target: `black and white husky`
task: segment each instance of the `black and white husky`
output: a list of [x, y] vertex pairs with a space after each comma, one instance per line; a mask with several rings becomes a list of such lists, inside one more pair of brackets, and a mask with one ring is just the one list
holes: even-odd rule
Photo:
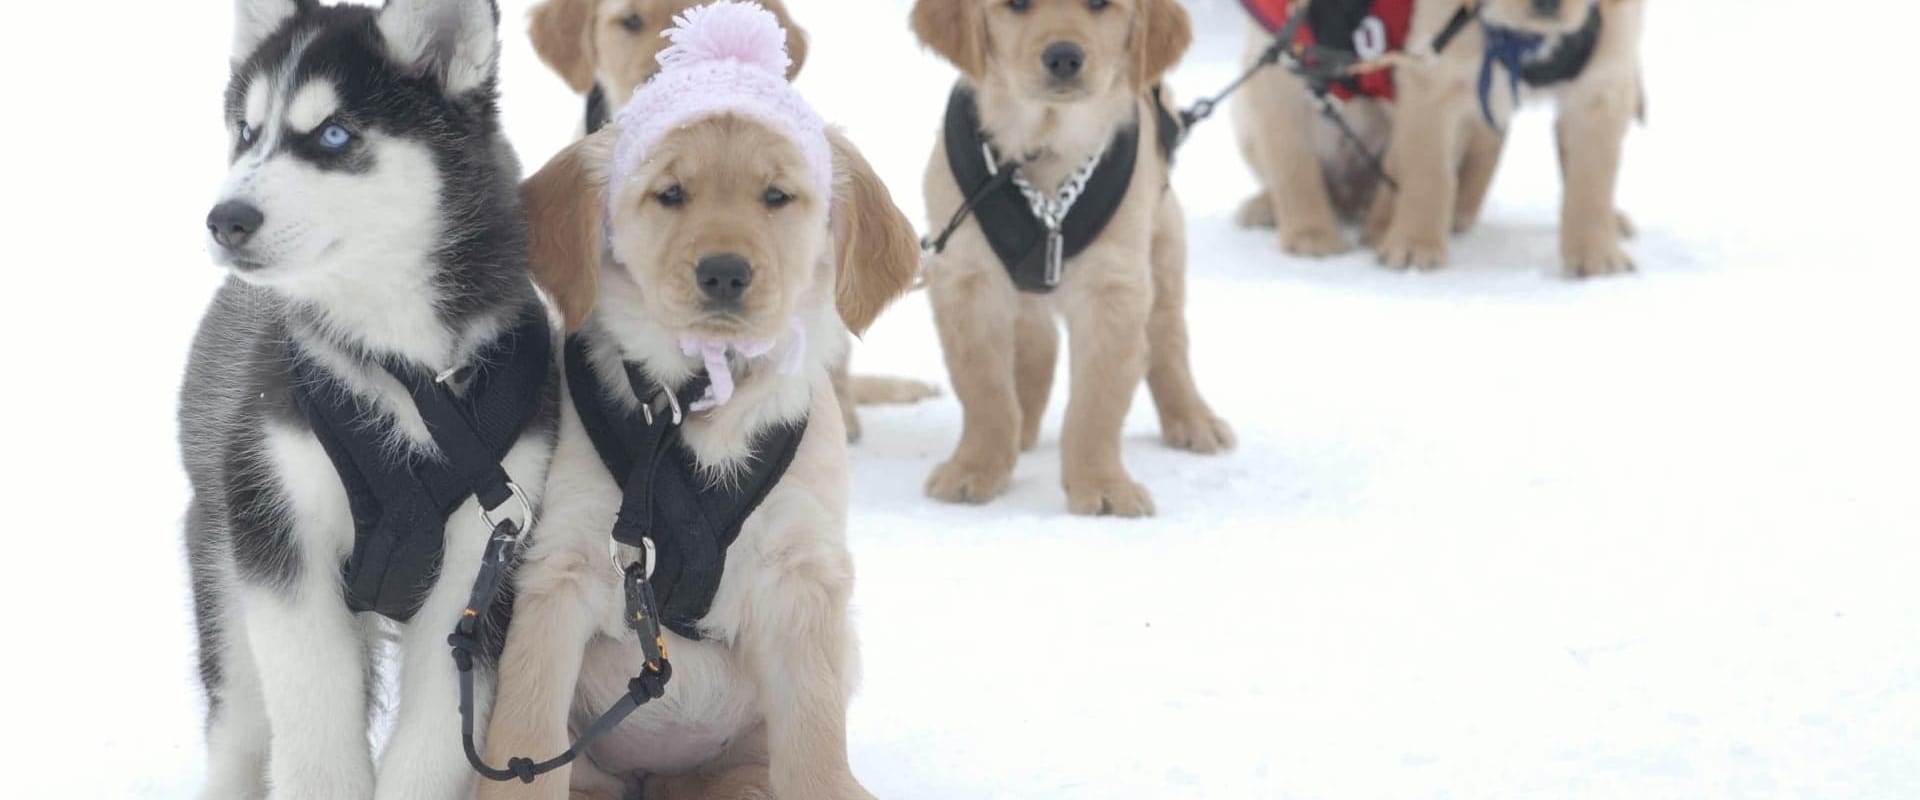
[[[186, 528], [207, 699], [208, 798], [465, 798], [473, 786], [458, 734], [456, 673], [444, 642], [463, 609], [490, 531], [469, 491], [430, 521], [432, 556], [397, 615], [388, 596], [370, 613], [353, 611], [349, 559], [371, 518], [385, 513], [335, 467], [336, 445], [310, 417], [316, 396], [354, 412], [351, 426], [404, 471], [446, 459], [412, 395], [423, 385], [468, 402], [494, 362], [520, 341], [546, 348], [548, 319], [527, 277], [525, 220], [517, 189], [519, 165], [501, 133], [496, 104], [497, 10], [489, 0], [391, 0], [382, 8], [322, 6], [313, 0], [238, 0], [226, 120], [232, 143], [230, 171], [208, 221], [216, 259], [232, 271], [202, 322], [183, 386], [180, 415], [182, 451], [194, 492]], [[541, 360], [525, 417], [498, 437], [499, 464], [526, 493], [527, 515], [544, 480], [556, 420], [552, 362]], [[377, 766], [369, 745], [369, 699], [382, 615], [411, 619], [398, 633], [401, 664], [393, 730]]]

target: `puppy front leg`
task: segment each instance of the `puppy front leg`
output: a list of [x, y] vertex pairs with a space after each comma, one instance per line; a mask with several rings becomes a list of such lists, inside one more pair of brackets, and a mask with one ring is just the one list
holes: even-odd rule
[[[1304, 256], [1326, 256], [1344, 252], [1350, 248], [1328, 191], [1324, 170], [1314, 145], [1313, 133], [1316, 117], [1306, 85], [1283, 69], [1263, 69], [1246, 88], [1239, 123], [1243, 148], [1266, 190], [1273, 220], [1281, 231], [1281, 247], [1286, 253]], [[1242, 218], [1258, 218], [1258, 213], [1247, 212]]]
[[259, 671], [261, 695], [271, 730], [268, 764], [268, 796], [274, 800], [333, 800], [374, 796], [373, 761], [367, 737], [367, 661], [362, 624], [347, 608], [332, 560], [306, 559], [296, 584], [286, 589], [250, 587], [242, 593], [243, 614], [253, 661]]
[[1459, 141], [1466, 123], [1459, 109], [1473, 104], [1465, 84], [1451, 79], [1442, 64], [1400, 69], [1399, 107], [1396, 111], [1390, 153], [1399, 187], [1389, 225], [1376, 246], [1381, 263], [1391, 268], [1438, 269], [1446, 260], [1459, 176]]
[[[617, 591], [603, 575], [611, 575], [604, 549], [598, 551], [561, 540], [567, 527], [555, 519], [543, 527], [558, 537], [536, 542], [515, 576], [516, 593], [512, 620], [498, 670], [498, 685], [483, 751], [492, 765], [501, 766], [514, 756], [545, 760], [569, 746], [568, 716], [589, 641], [610, 610], [607, 602], [593, 602]], [[568, 797], [571, 767], [564, 767], [535, 779], [533, 783], [482, 781], [477, 796], [482, 800], [557, 800]]]
[[778, 800], [873, 800], [873, 796], [853, 777], [847, 750], [846, 707], [857, 651], [847, 619], [853, 576], [850, 556], [841, 548], [791, 548], [780, 553], [764, 570], [768, 577], [753, 588], [750, 618], [739, 635], [738, 646], [758, 693], [766, 721], [769, 781]]
[[1629, 81], [1616, 81], [1578, 89], [1563, 100], [1557, 124], [1564, 183], [1564, 195], [1561, 223], [1561, 246], [1565, 268], [1571, 277], [1586, 277], [1622, 273], [1632, 270], [1632, 263], [1619, 244], [1624, 227], [1613, 203], [1623, 143], [1637, 100], [1637, 84]]
[[1236, 445], [1232, 427], [1213, 413], [1196, 388], [1189, 357], [1189, 338], [1184, 313], [1187, 260], [1184, 213], [1174, 195], [1168, 191], [1158, 209], [1151, 252], [1154, 291], [1148, 326], [1149, 364], [1146, 379], [1160, 417], [1163, 440], [1169, 446], [1199, 453], [1214, 453], [1230, 450]]
[[1500, 160], [1504, 144], [1504, 134], [1486, 125], [1473, 125], [1467, 130], [1465, 154], [1461, 162], [1458, 194], [1453, 216], [1452, 229], [1454, 233], [1464, 233], [1476, 224]]
[[956, 394], [963, 408], [962, 437], [953, 455], [931, 473], [924, 489], [929, 496], [951, 502], [986, 503], [1006, 490], [1020, 445], [1021, 411], [1014, 382], [1015, 311], [1020, 301], [1007, 276], [985, 271], [999, 268], [998, 261], [986, 266], [951, 262], [930, 272], [929, 293], [944, 355]]
[[1068, 273], [1071, 285], [1061, 287], [1069, 339], [1071, 388], [1062, 437], [1063, 482], [1068, 494], [1069, 510], [1074, 514], [1137, 517], [1153, 515], [1154, 507], [1150, 492], [1131, 478], [1121, 461], [1120, 450], [1124, 423], [1133, 396], [1145, 374], [1148, 354], [1147, 326], [1152, 290], [1146, 264], [1092, 263], [1085, 255]]
[[1057, 366], [1059, 335], [1050, 305], [1040, 296], [1022, 296], [1020, 300], [1014, 348], [1016, 355], [1016, 385], [1021, 414], [1021, 450], [1030, 451], [1037, 445]]

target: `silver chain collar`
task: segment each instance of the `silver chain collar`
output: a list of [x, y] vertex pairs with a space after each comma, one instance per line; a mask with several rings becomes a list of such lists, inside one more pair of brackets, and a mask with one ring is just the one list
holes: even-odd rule
[[[1054, 195], [1050, 196], [1038, 190], [1019, 172], [1019, 165], [1013, 166], [1012, 181], [1029, 203], [1031, 213], [1047, 231], [1047, 258], [1044, 279], [1046, 287], [1052, 288], [1058, 286], [1063, 273], [1065, 244], [1062, 229], [1063, 223], [1073, 207], [1084, 192], [1105, 154], [1104, 150], [1095, 153], [1065, 181]], [[988, 144], [983, 144], [990, 172], [997, 172], [999, 161]]]

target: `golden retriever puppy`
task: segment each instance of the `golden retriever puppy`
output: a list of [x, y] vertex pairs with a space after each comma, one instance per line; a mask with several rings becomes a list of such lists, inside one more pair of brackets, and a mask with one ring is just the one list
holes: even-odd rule
[[[1558, 109], [1556, 128], [1563, 187], [1560, 240], [1565, 270], [1576, 278], [1630, 271], [1632, 263], [1620, 245], [1626, 226], [1616, 210], [1614, 195], [1626, 131], [1643, 105], [1639, 50], [1644, 0], [1486, 0], [1478, 7], [1482, 25], [1469, 25], [1440, 54], [1416, 59], [1395, 71], [1400, 94], [1387, 165], [1401, 185], [1378, 227], [1377, 249], [1382, 262], [1391, 267], [1435, 268], [1446, 261], [1449, 231], [1471, 224], [1497, 163], [1501, 140], [1493, 126], [1512, 116], [1514, 81], [1555, 98]], [[1457, 0], [1418, 0], [1414, 9], [1413, 42], [1431, 41], [1459, 7]], [[1537, 37], [1540, 46], [1521, 61], [1519, 75], [1489, 62], [1488, 51], [1516, 38]], [[1477, 88], [1484, 69], [1491, 69], [1491, 89], [1483, 99]]]
[[[589, 758], [528, 783], [490, 783], [481, 796], [561, 798], [572, 788], [589, 797], [619, 797], [638, 778], [648, 799], [777, 797], [786, 800], [870, 799], [849, 768], [845, 708], [857, 674], [857, 649], [847, 610], [854, 572], [845, 540], [849, 483], [846, 442], [828, 376], [848, 329], [861, 330], [914, 280], [919, 254], [914, 231], [868, 163], [838, 132], [827, 129], [783, 79], [774, 17], [747, 4], [720, 3], [690, 12], [661, 71], [604, 130], [569, 147], [524, 184], [537, 276], [569, 324], [562, 420], [539, 530], [514, 579], [516, 600], [485, 748], [490, 764], [559, 754], [593, 717], [628, 695], [634, 675], [671, 675], [664, 691], [590, 746]], [[641, 573], [658, 605], [622, 604]], [[618, 541], [626, 574], [609, 565], [609, 544]], [[665, 625], [656, 639], [641, 622]]]
[[[634, 91], [658, 70], [657, 56], [669, 44], [662, 34], [682, 12], [712, 0], [545, 0], [531, 10], [529, 34], [539, 58], [564, 79], [573, 92], [586, 96], [599, 89], [608, 113], [623, 106]], [[788, 13], [781, 0], [755, 0], [779, 18], [784, 29], [790, 61], [788, 79], [798, 75], [807, 57], [807, 35]]]
[[[531, 11], [530, 35], [538, 56], [577, 92], [586, 96], [585, 131], [597, 130], [658, 68], [657, 55], [668, 45], [661, 33], [684, 11], [712, 0], [546, 0]], [[836, 395], [842, 402], [843, 421], [852, 442], [860, 438], [861, 429], [856, 405], [912, 403], [938, 395], [938, 388], [923, 382], [889, 376], [851, 376], [844, 358], [832, 371]], [[791, 61], [787, 76], [790, 80], [799, 74], [808, 52], [807, 36], [779, 0], [754, 0], [781, 20]]]
[[[990, 190], [927, 266], [927, 283], [950, 377], [965, 414], [961, 439], [951, 458], [935, 469], [926, 485], [927, 494], [946, 501], [984, 503], [1006, 490], [1018, 452], [1036, 445], [1057, 356], [1056, 314], [1063, 317], [1070, 341], [1071, 390], [1061, 442], [1064, 484], [1073, 513], [1142, 516], [1154, 512], [1152, 495], [1129, 475], [1121, 460], [1121, 431], [1136, 388], [1146, 377], [1167, 444], [1205, 454], [1232, 448], [1234, 434], [1201, 397], [1191, 375], [1184, 310], [1186, 255], [1183, 213], [1168, 183], [1170, 152], [1163, 146], [1165, 98], [1154, 94], [1159, 77], [1179, 59], [1192, 39], [1187, 13], [1177, 0], [918, 0], [912, 12], [912, 27], [922, 41], [961, 70], [944, 137], [935, 147], [925, 182], [928, 211], [936, 227], [946, 223], [986, 182], [956, 179], [956, 168], [996, 176], [1014, 170]], [[1059, 242], [1047, 234], [1042, 218], [1026, 210], [1034, 197], [1063, 213]], [[1010, 242], [1008, 232], [1029, 234]]]

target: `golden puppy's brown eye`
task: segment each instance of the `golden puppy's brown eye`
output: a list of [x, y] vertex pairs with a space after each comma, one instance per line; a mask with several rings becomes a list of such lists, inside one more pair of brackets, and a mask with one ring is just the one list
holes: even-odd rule
[[645, 26], [643, 18], [637, 14], [628, 14], [619, 20], [622, 27], [630, 33], [638, 33], [644, 30]]
[[769, 188], [766, 191], [763, 198], [766, 205], [772, 209], [778, 209], [786, 206], [792, 201], [792, 197], [785, 192], [777, 188]]
[[1110, 0], [1089, 0], [1088, 5], [1090, 10], [1097, 13], [1106, 9], [1110, 4]]
[[676, 208], [683, 206], [687, 199], [685, 191], [681, 185], [676, 184], [656, 194], [655, 198], [663, 207]]
[[1029, 10], [1031, 6], [1030, 0], [1008, 0], [1007, 6], [1012, 10], [1019, 13], [1023, 13]]

